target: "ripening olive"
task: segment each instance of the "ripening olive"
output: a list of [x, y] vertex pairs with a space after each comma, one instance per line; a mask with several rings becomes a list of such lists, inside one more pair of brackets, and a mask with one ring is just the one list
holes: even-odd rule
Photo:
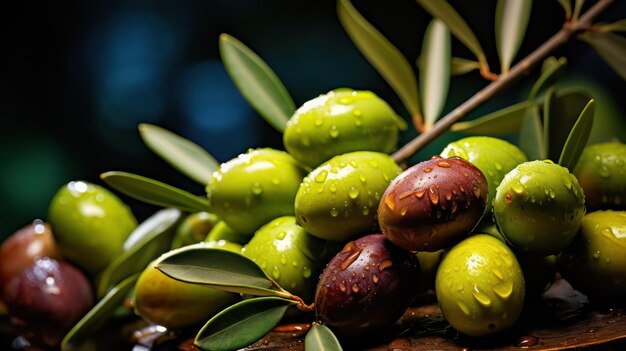
[[17, 231], [5, 240], [0, 247], [0, 292], [2, 291], [5, 284], [9, 282], [12, 278], [18, 275], [25, 269], [31, 266], [37, 259], [47, 257], [56, 259], [60, 258], [50, 227], [47, 223], [37, 219], [30, 224]]
[[406, 124], [393, 110], [389, 105], [370, 91], [356, 91], [349, 89], [337, 89], [307, 102], [295, 112], [289, 121], [285, 130], [283, 139], [286, 150], [296, 159], [303, 164], [312, 168], [316, 167], [334, 156], [355, 151], [375, 151], [383, 153], [389, 153], [395, 149], [398, 138], [398, 130], [406, 128]]
[[391, 181], [402, 171], [389, 155], [376, 152], [364, 151], [359, 151], [336, 156], [318, 167], [305, 177], [296, 195], [295, 204], [296, 220], [307, 232], [322, 239], [334, 241], [345, 241], [356, 235], [377, 230], [376, 217], [376, 210], [381, 196]]
[[465, 334], [472, 336], [483, 336], [497, 333], [508, 329], [516, 322], [523, 308], [525, 291], [525, 286], [522, 270], [513, 252], [501, 241], [489, 235], [483, 235], [479, 234], [468, 237], [450, 249], [444, 257], [438, 269], [436, 279], [436, 293], [439, 305], [447, 321], [455, 328]]
[[585, 195], [585, 202], [588, 209], [626, 209], [626, 144], [613, 142], [593, 145], [585, 148], [573, 172], [584, 191]]
[[235, 243], [243, 245], [249, 241], [253, 234], [243, 234], [235, 231], [231, 228], [223, 221], [219, 221], [209, 232], [204, 240], [206, 242], [225, 240], [229, 242]]
[[468, 234], [481, 218], [485, 209], [488, 189], [485, 177], [477, 167], [466, 161], [457, 157], [447, 159], [436, 156], [429, 160], [421, 162], [407, 169], [391, 183], [383, 195], [378, 208], [378, 220], [383, 233], [392, 242], [398, 246], [410, 251], [436, 251], [447, 247], [455, 241]]
[[221, 165], [213, 175], [211, 181], [207, 187], [208, 198], [216, 215], [237, 232], [249, 235], [266, 223], [277, 217], [294, 214], [293, 202], [302, 179], [306, 173], [301, 169], [293, 158], [285, 152], [266, 148], [249, 151]]
[[500, 232], [512, 246], [521, 251], [533, 253], [542, 256], [557, 254], [571, 242], [578, 230], [582, 218], [585, 212], [585, 197], [576, 177], [569, 173], [567, 169], [548, 160], [542, 161], [538, 160], [522, 163], [506, 175], [497, 190], [493, 210], [494, 217]]
[[223, 291], [201, 285], [181, 282], [167, 276], [155, 268], [159, 262], [185, 248], [194, 247], [215, 247], [239, 253], [241, 249], [240, 245], [223, 241], [210, 243], [200, 243], [169, 251], [147, 266], [138, 279], [135, 286], [134, 301], [135, 313], [150, 322], [172, 329], [180, 329], [196, 325], [205, 322], [223, 309], [239, 300], [238, 294]]
[[219, 221], [219, 218], [213, 214], [205, 212], [197, 212], [186, 217], [178, 227], [172, 241], [171, 248], [174, 249], [203, 241], [214, 227]]
[[72, 181], [60, 189], [51, 201], [49, 208], [49, 219], [55, 239], [63, 257], [74, 263], [80, 268], [91, 274], [95, 274], [106, 267], [123, 252], [124, 242], [137, 225], [137, 221], [128, 207], [115, 195], [106, 189], [97, 185], [82, 181]]
[[403, 315], [416, 291], [419, 280], [420, 268], [419, 262], [414, 255], [395, 246], [381, 234], [371, 234], [350, 242], [330, 261], [320, 277], [315, 294], [315, 310], [317, 318], [341, 335], [351, 337], [361, 336], [390, 326]]
[[626, 211], [617, 211], [608, 210], [592, 212], [583, 217], [579, 233], [571, 244], [558, 257], [558, 269], [574, 288], [588, 295], [593, 302], [617, 302], [622, 303], [626, 293]]
[[527, 161], [525, 154], [516, 146], [504, 140], [492, 137], [482, 136], [473, 136], [464, 138], [448, 144], [441, 153], [441, 156], [447, 158], [455, 156], [460, 157], [473, 164], [482, 171], [487, 181], [489, 192], [486, 209], [487, 212], [491, 211], [493, 198], [495, 197], [496, 189], [505, 175], [519, 164]]

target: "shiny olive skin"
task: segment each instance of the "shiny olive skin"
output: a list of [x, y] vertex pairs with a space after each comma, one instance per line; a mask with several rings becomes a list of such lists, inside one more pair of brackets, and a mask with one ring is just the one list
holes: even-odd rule
[[205, 212], [196, 212], [186, 217], [178, 227], [172, 241], [171, 248], [174, 249], [203, 241], [216, 224], [220, 221], [216, 215]]
[[378, 221], [383, 233], [392, 242], [398, 246], [410, 251], [427, 251], [432, 252], [446, 248], [470, 232], [473, 227], [480, 221], [485, 209], [488, 189], [485, 177], [477, 167], [466, 161], [457, 157], [447, 159], [437, 156], [429, 160], [421, 162], [407, 169], [391, 183], [383, 195], [378, 208]]
[[583, 217], [579, 233], [571, 244], [558, 257], [557, 264], [560, 272], [572, 285], [576, 289], [589, 296], [591, 302], [617, 302], [622, 304], [626, 295], [626, 211], [618, 211], [607, 210], [591, 212]]
[[533, 161], [522, 163], [506, 175], [498, 188], [494, 201], [493, 214], [500, 233], [504, 236], [509, 243], [518, 250], [542, 256], [557, 254], [569, 244], [577, 233], [582, 218], [585, 213], [585, 196], [575, 176], [569, 173], [567, 169], [548, 160], [543, 161]]
[[[140, 275], [136, 283], [133, 301], [135, 313], [149, 322], [175, 330], [198, 325], [205, 322], [226, 307], [236, 302], [240, 299], [238, 294], [223, 291], [201, 285], [181, 282], [167, 276], [155, 268], [160, 261], [180, 251], [176, 249], [166, 253], [148, 265]], [[239, 253], [241, 249], [241, 245], [222, 241], [209, 243], [200, 243], [184, 247], [215, 247]]]
[[418, 292], [425, 292], [435, 287], [435, 280], [437, 269], [442, 259], [445, 250], [440, 250], [433, 252], [422, 251], [416, 253], [416, 257], [418, 258], [420, 265], [421, 272], [418, 287]]
[[8, 237], [0, 246], [0, 292], [2, 291], [5, 284], [9, 282], [12, 278], [20, 274], [25, 269], [31, 266], [38, 259], [46, 257], [59, 259], [60, 255], [56, 246], [49, 224], [37, 219]]
[[86, 314], [94, 303], [93, 292], [89, 282], [83, 273], [68, 263], [48, 258], [43, 258], [36, 261], [6, 284], [3, 298], [8, 308], [10, 314], [18, 328], [23, 326], [28, 333], [33, 333], [36, 341], [51, 346], [56, 346], [68, 330]]
[[491, 211], [493, 198], [495, 197], [496, 189], [506, 174], [519, 164], [527, 161], [525, 154], [516, 146], [504, 140], [492, 137], [482, 136], [473, 136], [464, 138], [448, 144], [441, 153], [440, 155], [447, 158], [455, 156], [460, 157], [473, 164], [482, 171], [487, 180], [489, 193], [486, 210], [487, 212]]
[[294, 214], [293, 202], [302, 180], [306, 173], [288, 153], [267, 148], [249, 150], [249, 151], [221, 165], [213, 175], [211, 181], [207, 186], [207, 192], [212, 208], [216, 215], [237, 232], [250, 235], [264, 224], [277, 217]]
[[137, 221], [128, 206], [123, 203], [118, 197], [103, 187], [83, 181], [72, 181], [65, 185], [55, 194], [49, 206], [48, 214], [54, 237], [63, 257], [90, 274], [97, 273], [106, 267], [123, 252], [124, 242], [137, 225]]
[[355, 151], [375, 151], [383, 153], [390, 153], [395, 149], [398, 138], [399, 129], [406, 129], [406, 123], [393, 111], [389, 105], [370, 91], [357, 91], [349, 89], [337, 89], [307, 102], [295, 112], [289, 121], [284, 132], [283, 139], [286, 150], [297, 160], [308, 167], [314, 168], [333, 157], [342, 154]]
[[350, 242], [329, 262], [319, 279], [315, 296], [315, 312], [318, 319], [340, 335], [350, 337], [362, 336], [389, 327], [403, 315], [416, 291], [419, 280], [420, 268], [419, 262], [414, 255], [395, 246], [381, 234], [371, 234]]
[[253, 234], [243, 234], [235, 231], [231, 228], [223, 221], [219, 221], [209, 232], [203, 241], [206, 242], [225, 240], [229, 242], [245, 245], [249, 241]]
[[467, 335], [474, 336], [484, 336], [498, 333], [507, 330], [516, 322], [523, 308], [525, 295], [525, 283], [521, 268], [513, 252], [501, 241], [489, 235], [479, 235], [468, 237], [450, 249], [444, 257], [438, 269], [436, 279], [436, 293], [439, 305], [447, 321], [457, 330]]
[[607, 209], [622, 210], [626, 209], [626, 144], [613, 142], [592, 145], [585, 148], [573, 172], [584, 191], [585, 195], [585, 201], [587, 208], [591, 210], [600, 209]]
[[309, 233], [322, 239], [344, 242], [357, 235], [377, 231], [376, 211], [381, 196], [391, 181], [401, 173], [401, 169], [389, 155], [376, 152], [364, 151], [359, 151], [336, 156], [318, 167], [305, 177], [297, 193], [295, 201], [295, 209], [297, 222]]
[[243, 255], [253, 260], [273, 279], [283, 288], [307, 301], [311, 299], [313, 295], [319, 272], [328, 257], [326, 242], [309, 234], [297, 224], [293, 216], [285, 216], [273, 220], [259, 229], [245, 246], [242, 251]]

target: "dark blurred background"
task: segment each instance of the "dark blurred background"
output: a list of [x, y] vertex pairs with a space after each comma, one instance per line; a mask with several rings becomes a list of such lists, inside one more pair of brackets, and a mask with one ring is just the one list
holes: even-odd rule
[[[408, 120], [408, 116], [396, 96], [350, 41], [337, 20], [334, 1], [241, 0], [181, 1], [100, 1], [17, 2], [0, 16], [2, 52], [0, 65], [0, 240], [37, 217], [45, 219], [49, 200], [65, 182], [80, 179], [102, 184], [98, 174], [113, 169], [143, 174], [202, 195], [202, 187], [186, 179], [149, 151], [140, 140], [136, 125], [146, 122], [163, 126], [200, 144], [220, 161], [226, 161], [251, 147], [269, 146], [282, 149], [281, 137], [249, 107], [230, 81], [219, 59], [218, 36], [223, 32], [231, 34], [245, 43], [266, 60], [283, 81], [298, 105], [328, 90], [343, 87], [372, 90], [387, 101]], [[569, 59], [568, 73], [561, 84], [587, 87], [597, 98], [599, 114], [622, 122], [625, 118], [624, 95], [626, 85], [585, 43], [574, 41], [554, 54]], [[356, 8], [403, 52], [412, 63], [419, 56], [423, 32], [430, 18], [413, 0], [392, 1], [354, 0]], [[493, 31], [495, 0], [476, 2], [449, 1], [464, 16], [479, 38], [494, 70], [498, 70]], [[518, 58], [527, 54], [558, 30], [563, 22], [563, 11], [556, 1], [535, 1], [527, 35]], [[536, 76], [536, 72], [471, 114], [471, 118], [523, 100]], [[452, 109], [487, 83], [475, 73], [453, 79], [446, 112]], [[448, 134], [419, 154], [413, 160], [428, 158], [457, 136]], [[148, 216], [155, 208], [122, 196], [140, 220]], [[626, 17], [626, 1], [618, 1], [601, 19], [608, 21]], [[453, 55], [473, 58], [466, 48], [453, 39]], [[410, 130], [402, 135], [402, 144], [416, 135]]]

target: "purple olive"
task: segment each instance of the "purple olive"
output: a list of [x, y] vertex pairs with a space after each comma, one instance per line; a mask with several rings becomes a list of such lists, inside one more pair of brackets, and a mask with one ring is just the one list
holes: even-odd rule
[[416, 292], [419, 279], [420, 269], [419, 262], [414, 255], [393, 245], [381, 234], [372, 234], [350, 242], [332, 259], [323, 272], [318, 283], [315, 296], [315, 311], [318, 319], [342, 336], [353, 337], [363, 335], [391, 325], [402, 316]]
[[456, 157], [446, 159], [436, 155], [431, 159], [412, 166], [392, 181], [382, 197], [378, 209], [378, 221], [384, 235], [397, 246], [410, 251], [426, 251], [433, 252], [448, 247], [469, 232], [479, 221], [485, 210], [488, 188], [485, 177], [479, 169], [463, 159]]

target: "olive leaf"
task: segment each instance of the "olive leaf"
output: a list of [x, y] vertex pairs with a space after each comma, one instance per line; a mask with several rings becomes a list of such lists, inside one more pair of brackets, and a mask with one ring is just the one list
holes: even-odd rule
[[296, 108], [292, 98], [283, 84], [267, 64], [249, 48], [237, 39], [227, 34], [221, 34], [219, 40], [219, 50], [224, 65], [229, 75], [237, 88], [243, 96], [259, 114], [277, 130], [283, 132], [288, 121], [294, 112]]
[[451, 131], [471, 133], [480, 134], [488, 136], [498, 136], [502, 134], [518, 133], [527, 110], [533, 103], [529, 101], [524, 101], [472, 120], [456, 123], [451, 127]]
[[571, 4], [571, 0], [557, 0], [563, 8], [565, 12], [565, 18], [567, 19], [571, 18], [572, 13]]
[[451, 64], [450, 71], [450, 76], [455, 76], [464, 74], [480, 68], [480, 64], [478, 61], [470, 60], [458, 57], [451, 57], [450, 64]]
[[568, 168], [572, 173], [586, 145], [593, 126], [595, 103], [592, 98], [587, 104], [579, 116], [566, 141], [558, 161], [559, 165]]
[[421, 118], [417, 82], [414, 71], [409, 63], [399, 50], [394, 46], [356, 10], [349, 0], [337, 0], [337, 13], [341, 24], [355, 45], [370, 63], [393, 89], [407, 110], [413, 117], [416, 123], [422, 123]]
[[314, 322], [311, 327], [305, 338], [305, 350], [333, 351], [341, 351], [343, 350], [336, 336], [332, 332], [329, 328], [322, 324]]
[[182, 213], [176, 209], [164, 209], [157, 212], [139, 225], [130, 235], [124, 244], [124, 252], [119, 256], [102, 272], [96, 289], [98, 298], [102, 298], [110, 289], [122, 280], [129, 276], [142, 270], [153, 260], [169, 248], [179, 221], [182, 217]]
[[595, 50], [622, 79], [626, 80], [626, 38], [610, 32], [588, 31], [578, 36], [578, 38], [582, 40], [594, 48]]
[[495, 31], [496, 41], [496, 45], [501, 65], [502, 72], [508, 72], [512, 62], [516, 55], [520, 47], [525, 34], [529, 19], [532, 6], [532, 0], [498, 0], [496, 8]]
[[484, 69], [488, 71], [488, 64], [483, 50], [478, 40], [475, 35], [464, 20], [450, 4], [444, 0], [416, 0], [422, 7], [434, 17], [443, 21], [447, 26], [452, 34], [464, 44], [476, 57]]
[[527, 110], [521, 125], [519, 135], [519, 148], [525, 153], [529, 160], [542, 160], [546, 158], [546, 149], [544, 144], [543, 133], [539, 109], [537, 105], [532, 105]]
[[273, 289], [272, 281], [261, 268], [252, 260], [242, 255], [230, 251], [213, 248], [193, 246], [182, 248], [160, 261], [155, 268], [174, 279], [189, 283], [206, 285], [221, 290], [258, 296], [282, 296], [287, 297], [286, 293]]
[[159, 206], [176, 208], [188, 212], [208, 211], [210, 207], [208, 199], [202, 198], [175, 187], [158, 181], [153, 179], [126, 172], [114, 171], [104, 173], [100, 175], [101, 179], [107, 184], [113, 188], [131, 197], [144, 202]]
[[575, 0], [574, 8], [573, 12], [572, 17], [574, 20], [578, 20], [581, 10], [585, 1], [586, 0]]
[[548, 158], [555, 161], [559, 159], [561, 152], [570, 132], [584, 108], [592, 97], [588, 93], [578, 90], [562, 91], [557, 91], [554, 97], [544, 103], [544, 109], [548, 109], [550, 127], [547, 129], [548, 135], [548, 143], [547, 147], [548, 153]]
[[596, 30], [602, 32], [626, 32], [626, 18], [610, 23], [601, 23], [603, 24], [598, 23], [596, 26]]
[[534, 101], [541, 90], [553, 84], [557, 79], [561, 77], [565, 70], [567, 64], [567, 60], [564, 56], [555, 61], [553, 59], [549, 58], [544, 61], [544, 65], [542, 67], [542, 72], [539, 78], [533, 85], [529, 94], [528, 101]]
[[198, 347], [203, 350], [235, 350], [248, 346], [261, 338], [273, 329], [280, 322], [288, 307], [294, 305], [294, 301], [276, 297], [260, 297], [242, 301], [227, 308], [211, 318], [197, 334], [194, 343]]
[[434, 123], [441, 115], [447, 98], [450, 80], [451, 42], [449, 30], [441, 20], [433, 19], [427, 27], [424, 37], [420, 65], [420, 83], [423, 105], [424, 124], [427, 129], [431, 127]]
[[96, 304], [65, 336], [61, 343], [60, 347], [62, 351], [71, 351], [78, 350], [84, 341], [104, 324], [107, 320], [113, 316], [115, 312], [123, 303], [134, 286], [135, 283], [138, 278], [138, 274], [128, 277], [108, 292], [105, 297]]
[[544, 98], [543, 111], [543, 124], [544, 144], [546, 148], [546, 153], [548, 156], [552, 155], [550, 143], [550, 128], [559, 128], [552, 120], [550, 108], [553, 100], [556, 94], [556, 87], [550, 87], [547, 91]]
[[219, 167], [219, 163], [208, 153], [202, 148], [196, 144], [167, 130], [154, 125], [144, 123], [138, 126], [141, 138], [150, 149], [175, 168], [193, 180], [205, 186], [209, 183], [213, 172]]

